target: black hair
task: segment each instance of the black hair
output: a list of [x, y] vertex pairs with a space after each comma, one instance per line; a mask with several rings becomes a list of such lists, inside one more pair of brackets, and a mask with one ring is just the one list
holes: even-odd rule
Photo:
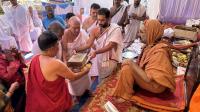
[[39, 48], [43, 51], [45, 51], [53, 46], [57, 43], [58, 39], [58, 38], [55, 33], [54, 33], [50, 31], [46, 31], [44, 32], [39, 36], [38, 41]]
[[96, 3], [93, 3], [90, 8], [93, 9], [100, 9], [100, 5]]
[[110, 11], [106, 8], [102, 8], [98, 10], [98, 15], [104, 15], [107, 19], [110, 18]]
[[71, 17], [75, 16], [75, 14], [73, 13], [67, 13], [65, 17], [65, 19], [69, 20]]

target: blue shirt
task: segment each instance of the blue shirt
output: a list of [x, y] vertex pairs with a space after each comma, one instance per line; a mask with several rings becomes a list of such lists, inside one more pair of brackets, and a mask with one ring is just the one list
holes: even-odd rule
[[62, 24], [65, 29], [65, 23], [63, 19], [57, 16], [52, 17], [54, 18], [50, 18], [50, 19], [46, 17], [45, 20], [44, 18], [42, 22], [45, 29], [48, 29], [49, 26], [52, 22], [57, 21], [61, 23], [61, 26]]

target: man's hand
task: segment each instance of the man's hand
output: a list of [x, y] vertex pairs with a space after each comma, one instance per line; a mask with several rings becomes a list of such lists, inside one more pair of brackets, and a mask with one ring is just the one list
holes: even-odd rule
[[15, 83], [12, 83], [10, 87], [8, 92], [13, 93], [14, 93], [15, 90], [19, 87], [19, 83], [17, 82], [13, 82]]
[[137, 19], [138, 15], [137, 17], [137, 14], [134, 13], [131, 15], [132, 19]]
[[89, 55], [90, 59], [92, 59], [96, 57], [96, 52], [94, 51], [90, 52]]
[[72, 53], [73, 55], [77, 54], [76, 50], [73, 50]]
[[88, 73], [91, 67], [91, 64], [86, 64], [88, 65], [85, 65], [81, 71], [86, 71], [84, 72]]

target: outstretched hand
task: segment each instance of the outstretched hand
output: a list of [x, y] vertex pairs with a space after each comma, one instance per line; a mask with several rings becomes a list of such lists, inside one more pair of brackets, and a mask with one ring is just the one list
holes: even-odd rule
[[89, 58], [92, 59], [96, 57], [96, 53], [97, 52], [93, 51], [89, 53]]
[[77, 54], [76, 50], [73, 50], [72, 53], [73, 55]]

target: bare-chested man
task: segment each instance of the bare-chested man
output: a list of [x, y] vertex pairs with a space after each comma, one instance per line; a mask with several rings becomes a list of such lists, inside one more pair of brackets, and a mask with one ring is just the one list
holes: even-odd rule
[[[73, 50], [75, 50], [75, 49], [85, 45], [88, 38], [88, 37], [87, 33], [83, 30], [80, 29], [80, 25], [81, 23], [78, 17], [74, 16], [70, 18], [68, 22], [69, 24], [69, 28], [65, 30], [65, 32], [62, 39], [63, 51], [63, 58], [65, 63], [67, 63], [68, 59], [73, 55]], [[90, 80], [88, 75], [85, 75], [85, 76], [75, 81], [66, 81], [68, 82], [68, 86], [70, 94], [74, 96], [79, 96], [83, 95], [85, 91], [90, 89]]]
[[69, 26], [69, 28], [65, 30], [64, 34], [61, 41], [62, 41], [63, 55], [64, 62], [68, 62], [67, 61], [73, 54], [73, 50], [74, 50], [79, 47], [84, 45], [86, 42], [88, 38], [88, 36], [86, 32], [80, 28], [81, 24], [80, 19], [76, 16], [74, 16], [70, 18], [68, 22]]
[[90, 16], [84, 20], [86, 21], [83, 22], [83, 24], [82, 28], [88, 33], [90, 33], [91, 32], [93, 28], [97, 27], [97, 23], [98, 25], [97, 20], [97, 13], [100, 8], [99, 4], [93, 3], [90, 8]]

